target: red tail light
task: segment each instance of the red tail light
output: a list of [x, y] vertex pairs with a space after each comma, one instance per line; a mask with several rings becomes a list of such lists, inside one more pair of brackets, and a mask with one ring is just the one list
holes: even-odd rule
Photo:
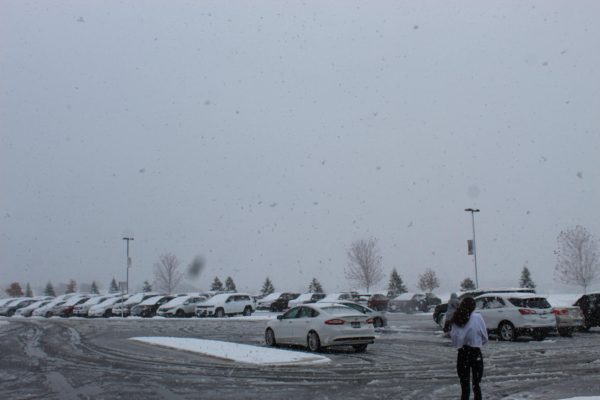
[[331, 320], [326, 320], [324, 323], [328, 325], [342, 325], [346, 322], [344, 320], [340, 319], [329, 319]]
[[569, 313], [567, 309], [553, 309], [552, 312], [553, 314], [558, 315], [567, 315]]
[[521, 315], [529, 315], [536, 314], [536, 312], [535, 310], [527, 309], [520, 309], [518, 310]]
[[367, 319], [366, 323], [369, 324], [374, 324], [374, 319], [372, 318], [368, 318], [370, 319]]

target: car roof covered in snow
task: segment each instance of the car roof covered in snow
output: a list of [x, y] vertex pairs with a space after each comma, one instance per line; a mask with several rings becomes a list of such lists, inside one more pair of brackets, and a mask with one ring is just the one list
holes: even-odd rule
[[403, 293], [394, 298], [394, 300], [410, 300], [416, 295], [422, 296], [425, 297], [425, 294], [421, 293], [409, 292], [405, 293]]
[[149, 298], [140, 303], [140, 305], [153, 305], [163, 298], [167, 296], [163, 295], [158, 295]]
[[272, 293], [259, 300], [260, 301], [271, 300], [275, 300], [279, 298], [281, 296], [282, 292], [275, 292], [273, 293]]
[[531, 298], [547, 298], [547, 296], [534, 293], [519, 293], [511, 292], [507, 293], [497, 292], [489, 292], [491, 293], [486, 293], [476, 297], [476, 299], [483, 297], [488, 297], [492, 296], [510, 298], [526, 299]]

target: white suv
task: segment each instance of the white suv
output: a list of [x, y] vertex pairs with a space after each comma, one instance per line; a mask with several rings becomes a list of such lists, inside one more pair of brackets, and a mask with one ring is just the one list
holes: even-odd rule
[[476, 311], [480, 313], [486, 324], [488, 331], [495, 333], [503, 340], [514, 341], [518, 336], [523, 334], [531, 336], [536, 340], [543, 340], [548, 334], [556, 329], [556, 319], [551, 306], [545, 297], [534, 294], [518, 293], [488, 293], [475, 298], [476, 304]]
[[245, 316], [250, 316], [254, 310], [254, 303], [251, 296], [249, 294], [241, 293], [229, 293], [225, 294], [219, 294], [196, 306], [196, 313], [198, 317], [210, 317], [208, 316], [221, 317], [228, 315], [242, 314]]

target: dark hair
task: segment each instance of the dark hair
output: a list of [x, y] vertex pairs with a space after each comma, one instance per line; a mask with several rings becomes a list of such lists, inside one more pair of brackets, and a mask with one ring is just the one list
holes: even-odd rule
[[472, 297], [467, 297], [462, 300], [454, 313], [453, 317], [451, 319], [450, 323], [455, 324], [462, 327], [469, 321], [471, 313], [475, 310], [475, 301]]

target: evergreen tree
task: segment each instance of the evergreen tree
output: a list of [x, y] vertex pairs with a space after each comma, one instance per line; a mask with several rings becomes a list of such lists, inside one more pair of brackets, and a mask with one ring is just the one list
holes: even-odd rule
[[118, 293], [119, 291], [119, 287], [117, 283], [115, 278], [113, 277], [111, 282], [110, 283], [109, 289], [109, 293]]
[[25, 296], [28, 297], [33, 297], [33, 293], [29, 283], [26, 284]]
[[460, 283], [460, 287], [461, 291], [475, 290], [476, 289], [475, 284], [471, 278], [467, 277]]
[[99, 294], [99, 289], [95, 281], [93, 281], [91, 285], [90, 292], [93, 294]]
[[10, 284], [10, 286], [6, 289], [6, 293], [7, 293], [9, 297], [20, 297], [24, 296], [21, 286], [18, 282], [14, 282]]
[[308, 292], [315, 293], [324, 293], [323, 287], [322, 286], [318, 280], [314, 277], [310, 283], [308, 288]]
[[44, 291], [44, 295], [49, 296], [56, 296], [56, 294], [53, 286], [51, 282], [49, 281], [46, 286]]
[[76, 287], [77, 287], [76, 281], [72, 279], [71, 278], [69, 282], [67, 285], [65, 292], [67, 294], [71, 293], [75, 293], [77, 289]]
[[529, 269], [525, 266], [524, 266], [521, 274], [520, 283], [520, 287], [523, 288], [535, 288], [536, 286], [531, 277], [531, 275]]
[[270, 279], [267, 277], [265, 280], [265, 281], [261, 290], [261, 294], [264, 296], [265, 296], [274, 292], [276, 290], [275, 289]]
[[150, 283], [146, 280], [145, 280], [143, 284], [143, 286], [142, 291], [146, 293], [152, 291], [152, 287]]
[[400, 294], [408, 292], [402, 280], [395, 267], [390, 275], [390, 279], [388, 287], [388, 291], [389, 291], [395, 296], [399, 295]]
[[212, 284], [211, 285], [211, 291], [222, 291], [224, 290], [223, 285], [219, 278], [217, 277], [215, 277]]
[[236, 292], [237, 291], [236, 286], [232, 278], [230, 276], [226, 278], [225, 285], [225, 290], [230, 291]]

